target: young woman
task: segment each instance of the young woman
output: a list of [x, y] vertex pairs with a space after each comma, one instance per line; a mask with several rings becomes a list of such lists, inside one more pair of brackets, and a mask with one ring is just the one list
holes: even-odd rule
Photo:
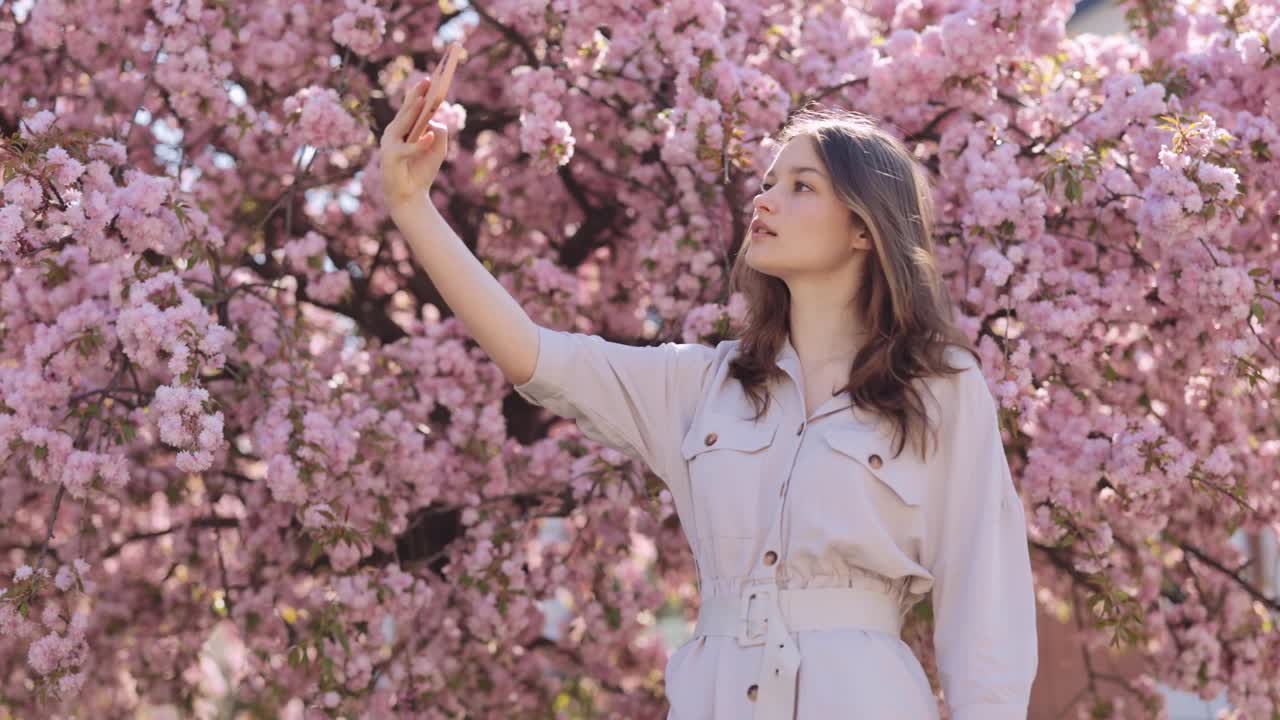
[[448, 303], [525, 399], [576, 421], [585, 435], [645, 462], [668, 485], [697, 564], [701, 608], [693, 637], [671, 655], [665, 671], [671, 718], [685, 720], [935, 719], [939, 713], [923, 668], [899, 635], [904, 615], [921, 599], [930, 598], [941, 685], [954, 720], [1023, 720], [1038, 662], [1034, 597], [1023, 510], [1005, 458], [994, 403], [974, 354], [957, 328], [933, 256], [931, 203], [926, 173], [898, 140], [859, 114], [810, 110], [791, 118], [754, 202], [754, 218], [730, 280], [750, 301], [742, 337], [710, 346], [674, 343], [638, 348], [537, 326], [471, 254], [424, 197], [445, 154], [446, 129], [431, 120], [456, 65], [456, 48], [450, 48], [443, 73], [411, 90], [382, 141], [384, 186], [391, 214]]

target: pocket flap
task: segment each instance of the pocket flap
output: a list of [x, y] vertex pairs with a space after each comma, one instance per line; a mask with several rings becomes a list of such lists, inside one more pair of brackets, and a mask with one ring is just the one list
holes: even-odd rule
[[768, 447], [773, 441], [777, 428], [777, 422], [765, 423], [718, 413], [708, 413], [687, 433], [682, 443], [682, 456], [687, 461], [702, 453], [726, 449], [744, 452], [754, 452]]
[[[923, 502], [925, 491], [925, 479], [921, 474], [922, 470], [918, 464], [909, 462], [905, 455], [893, 458], [892, 440], [876, 430], [869, 428], [863, 430], [842, 429], [828, 431], [823, 436], [828, 445], [834, 450], [857, 461], [871, 474], [887, 486], [907, 505], [917, 506]], [[879, 457], [879, 467], [874, 467], [873, 455]]]

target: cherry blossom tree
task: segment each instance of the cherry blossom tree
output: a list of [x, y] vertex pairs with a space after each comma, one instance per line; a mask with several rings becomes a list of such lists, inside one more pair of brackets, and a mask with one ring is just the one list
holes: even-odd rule
[[[1158, 717], [1161, 683], [1214, 697], [1224, 690], [1241, 717], [1272, 717], [1280, 708], [1277, 598], [1249, 581], [1231, 535], [1277, 528], [1280, 164], [1280, 19], [1276, 3], [1150, 0], [1126, 4], [1132, 37], [1066, 36], [1072, 3], [1059, 0], [814, 2], [446, 0], [436, 3], [37, 0], [0, 5], [0, 182], [0, 713], [123, 717], [144, 703], [171, 703], [206, 717], [214, 712], [199, 679], [203, 644], [217, 626], [240, 643], [226, 690], [239, 709], [264, 717], [546, 717], [663, 717], [663, 643], [653, 630], [655, 612], [697, 616], [693, 564], [669, 495], [653, 473], [524, 402], [454, 319], [389, 219], [377, 184], [378, 138], [405, 94], [456, 36], [469, 54], [439, 115], [455, 141], [431, 199], [537, 323], [631, 343], [730, 339], [745, 309], [726, 283], [776, 131], [792, 112], [815, 101], [877, 116], [908, 142], [934, 175], [939, 257], [963, 326], [980, 349], [1027, 514], [1041, 604], [1085, 627], [1085, 654], [1128, 646], [1147, 657], [1147, 672], [1114, 698], [1100, 675], [1078, 707], [1094, 717]], [[927, 600], [911, 614], [906, 637], [936, 683]], [[548, 633], [546, 601], [567, 606], [566, 620]]]

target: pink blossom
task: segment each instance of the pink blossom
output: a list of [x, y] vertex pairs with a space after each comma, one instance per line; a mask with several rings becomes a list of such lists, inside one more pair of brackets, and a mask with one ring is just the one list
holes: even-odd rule
[[66, 150], [59, 146], [55, 146], [46, 153], [46, 160], [56, 168], [56, 178], [61, 187], [65, 188], [70, 186], [81, 176], [85, 168], [83, 164], [69, 156]]
[[9, 203], [24, 210], [31, 210], [37, 207], [42, 201], [42, 191], [40, 185], [34, 179], [24, 176], [17, 176], [10, 180], [4, 185], [3, 192], [4, 199]]
[[361, 142], [368, 132], [344, 108], [335, 89], [310, 86], [289, 97], [284, 101], [283, 110], [292, 120], [288, 133], [299, 143], [319, 147], [329, 147]]
[[103, 160], [112, 164], [123, 164], [126, 160], [126, 148], [120, 143], [114, 139], [110, 138], [98, 140], [90, 146], [88, 154], [91, 159]]
[[1232, 168], [1226, 168], [1208, 163], [1200, 163], [1197, 169], [1197, 177], [1200, 182], [1210, 185], [1217, 184], [1221, 189], [1216, 193], [1225, 201], [1229, 201], [1237, 197], [1239, 180], [1236, 171]]
[[32, 115], [23, 118], [20, 123], [21, 136], [28, 139], [36, 135], [42, 134], [48, 131], [58, 117], [54, 113], [46, 109], [42, 109]]
[[207, 469], [212, 462], [212, 452], [222, 445], [223, 412], [207, 412], [205, 404], [209, 397], [208, 391], [203, 388], [160, 386], [156, 391], [151, 411], [156, 414], [161, 440], [169, 446], [179, 450], [178, 459], [179, 467], [187, 471], [196, 472]]
[[294, 463], [286, 456], [278, 455], [271, 459], [267, 469], [267, 483], [273, 496], [277, 501], [297, 504], [304, 501], [306, 491], [299, 481], [299, 475], [298, 470]]
[[320, 302], [332, 304], [337, 303], [343, 295], [349, 292], [351, 286], [349, 273], [344, 270], [321, 274], [314, 282], [309, 284], [307, 290], [308, 296]]
[[309, 507], [304, 511], [302, 522], [305, 527], [322, 529], [329, 526], [334, 523], [325, 513], [332, 515], [333, 511], [327, 503], [320, 503]]
[[368, 55], [374, 52], [382, 42], [386, 27], [385, 17], [380, 9], [361, 0], [346, 0], [347, 11], [334, 19], [332, 36], [335, 42], [349, 46], [356, 52], [362, 55]]

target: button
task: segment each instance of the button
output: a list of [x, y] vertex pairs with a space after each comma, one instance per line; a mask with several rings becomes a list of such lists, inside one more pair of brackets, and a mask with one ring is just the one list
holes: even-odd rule
[[715, 432], [711, 432], [705, 437], [704, 441], [705, 445], [709, 446], [714, 444], [717, 440], [718, 436]]
[[752, 702], [756, 701], [758, 689], [758, 685], [752, 684], [747, 690], [747, 696]]
[[869, 462], [872, 468], [879, 469], [882, 465], [882, 460], [878, 454], [872, 454], [869, 459]]
[[771, 550], [766, 552], [764, 560], [765, 564], [770, 566], [774, 564], [777, 560], [777, 553]]

